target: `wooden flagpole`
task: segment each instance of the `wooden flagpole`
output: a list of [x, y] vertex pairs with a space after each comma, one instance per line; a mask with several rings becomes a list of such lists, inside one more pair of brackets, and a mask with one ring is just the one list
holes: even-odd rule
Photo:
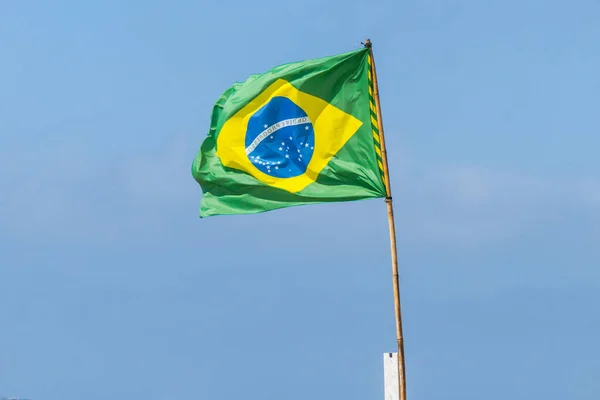
[[396, 237], [391, 188], [383, 126], [380, 104], [380, 100], [376, 70], [371, 41], [367, 39], [364, 44], [369, 50], [371, 58], [371, 70], [373, 85], [373, 97], [375, 101], [381, 148], [381, 156], [383, 167], [386, 191], [386, 199], [389, 227], [392, 266], [393, 286], [397, 340], [398, 350], [398, 376], [399, 394], [400, 400], [406, 400], [406, 382], [405, 369], [404, 348], [401, 311], [398, 267]]

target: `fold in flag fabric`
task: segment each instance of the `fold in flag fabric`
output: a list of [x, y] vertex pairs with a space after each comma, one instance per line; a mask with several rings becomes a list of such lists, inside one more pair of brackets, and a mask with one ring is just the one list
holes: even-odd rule
[[367, 48], [343, 54], [281, 65], [262, 74], [252, 75], [244, 82], [236, 83], [222, 94], [214, 106], [208, 135], [203, 142], [192, 164], [192, 176], [200, 184], [203, 193], [200, 208], [200, 217], [237, 214], [253, 214], [286, 207], [329, 202], [351, 201], [386, 196], [377, 117], [373, 93], [370, 52]]

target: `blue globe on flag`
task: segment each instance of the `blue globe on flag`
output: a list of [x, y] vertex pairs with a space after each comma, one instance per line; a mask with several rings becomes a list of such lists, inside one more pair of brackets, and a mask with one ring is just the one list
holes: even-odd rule
[[273, 97], [269, 102], [250, 117], [248, 124], [245, 138], [246, 154], [251, 163], [262, 172], [268, 175], [279, 178], [289, 178], [298, 176], [306, 172], [307, 167], [314, 153], [314, 130], [313, 125], [308, 116], [300, 107], [287, 97]]

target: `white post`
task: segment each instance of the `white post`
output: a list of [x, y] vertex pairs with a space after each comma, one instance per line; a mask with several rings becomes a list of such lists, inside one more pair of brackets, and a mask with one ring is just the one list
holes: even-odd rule
[[399, 394], [398, 375], [398, 353], [384, 353], [384, 392], [385, 400], [399, 400], [400, 398]]

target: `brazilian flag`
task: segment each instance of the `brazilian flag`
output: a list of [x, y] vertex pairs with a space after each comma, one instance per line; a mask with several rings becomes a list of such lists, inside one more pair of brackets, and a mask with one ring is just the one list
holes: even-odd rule
[[192, 175], [201, 186], [203, 193], [200, 210], [200, 217], [233, 214], [252, 214], [286, 207], [327, 202], [349, 201], [386, 197], [377, 118], [373, 95], [370, 48], [362, 49], [333, 56], [280, 65], [262, 74], [252, 75], [245, 82], [235, 84], [223, 93], [214, 106], [209, 132], [193, 162]]

